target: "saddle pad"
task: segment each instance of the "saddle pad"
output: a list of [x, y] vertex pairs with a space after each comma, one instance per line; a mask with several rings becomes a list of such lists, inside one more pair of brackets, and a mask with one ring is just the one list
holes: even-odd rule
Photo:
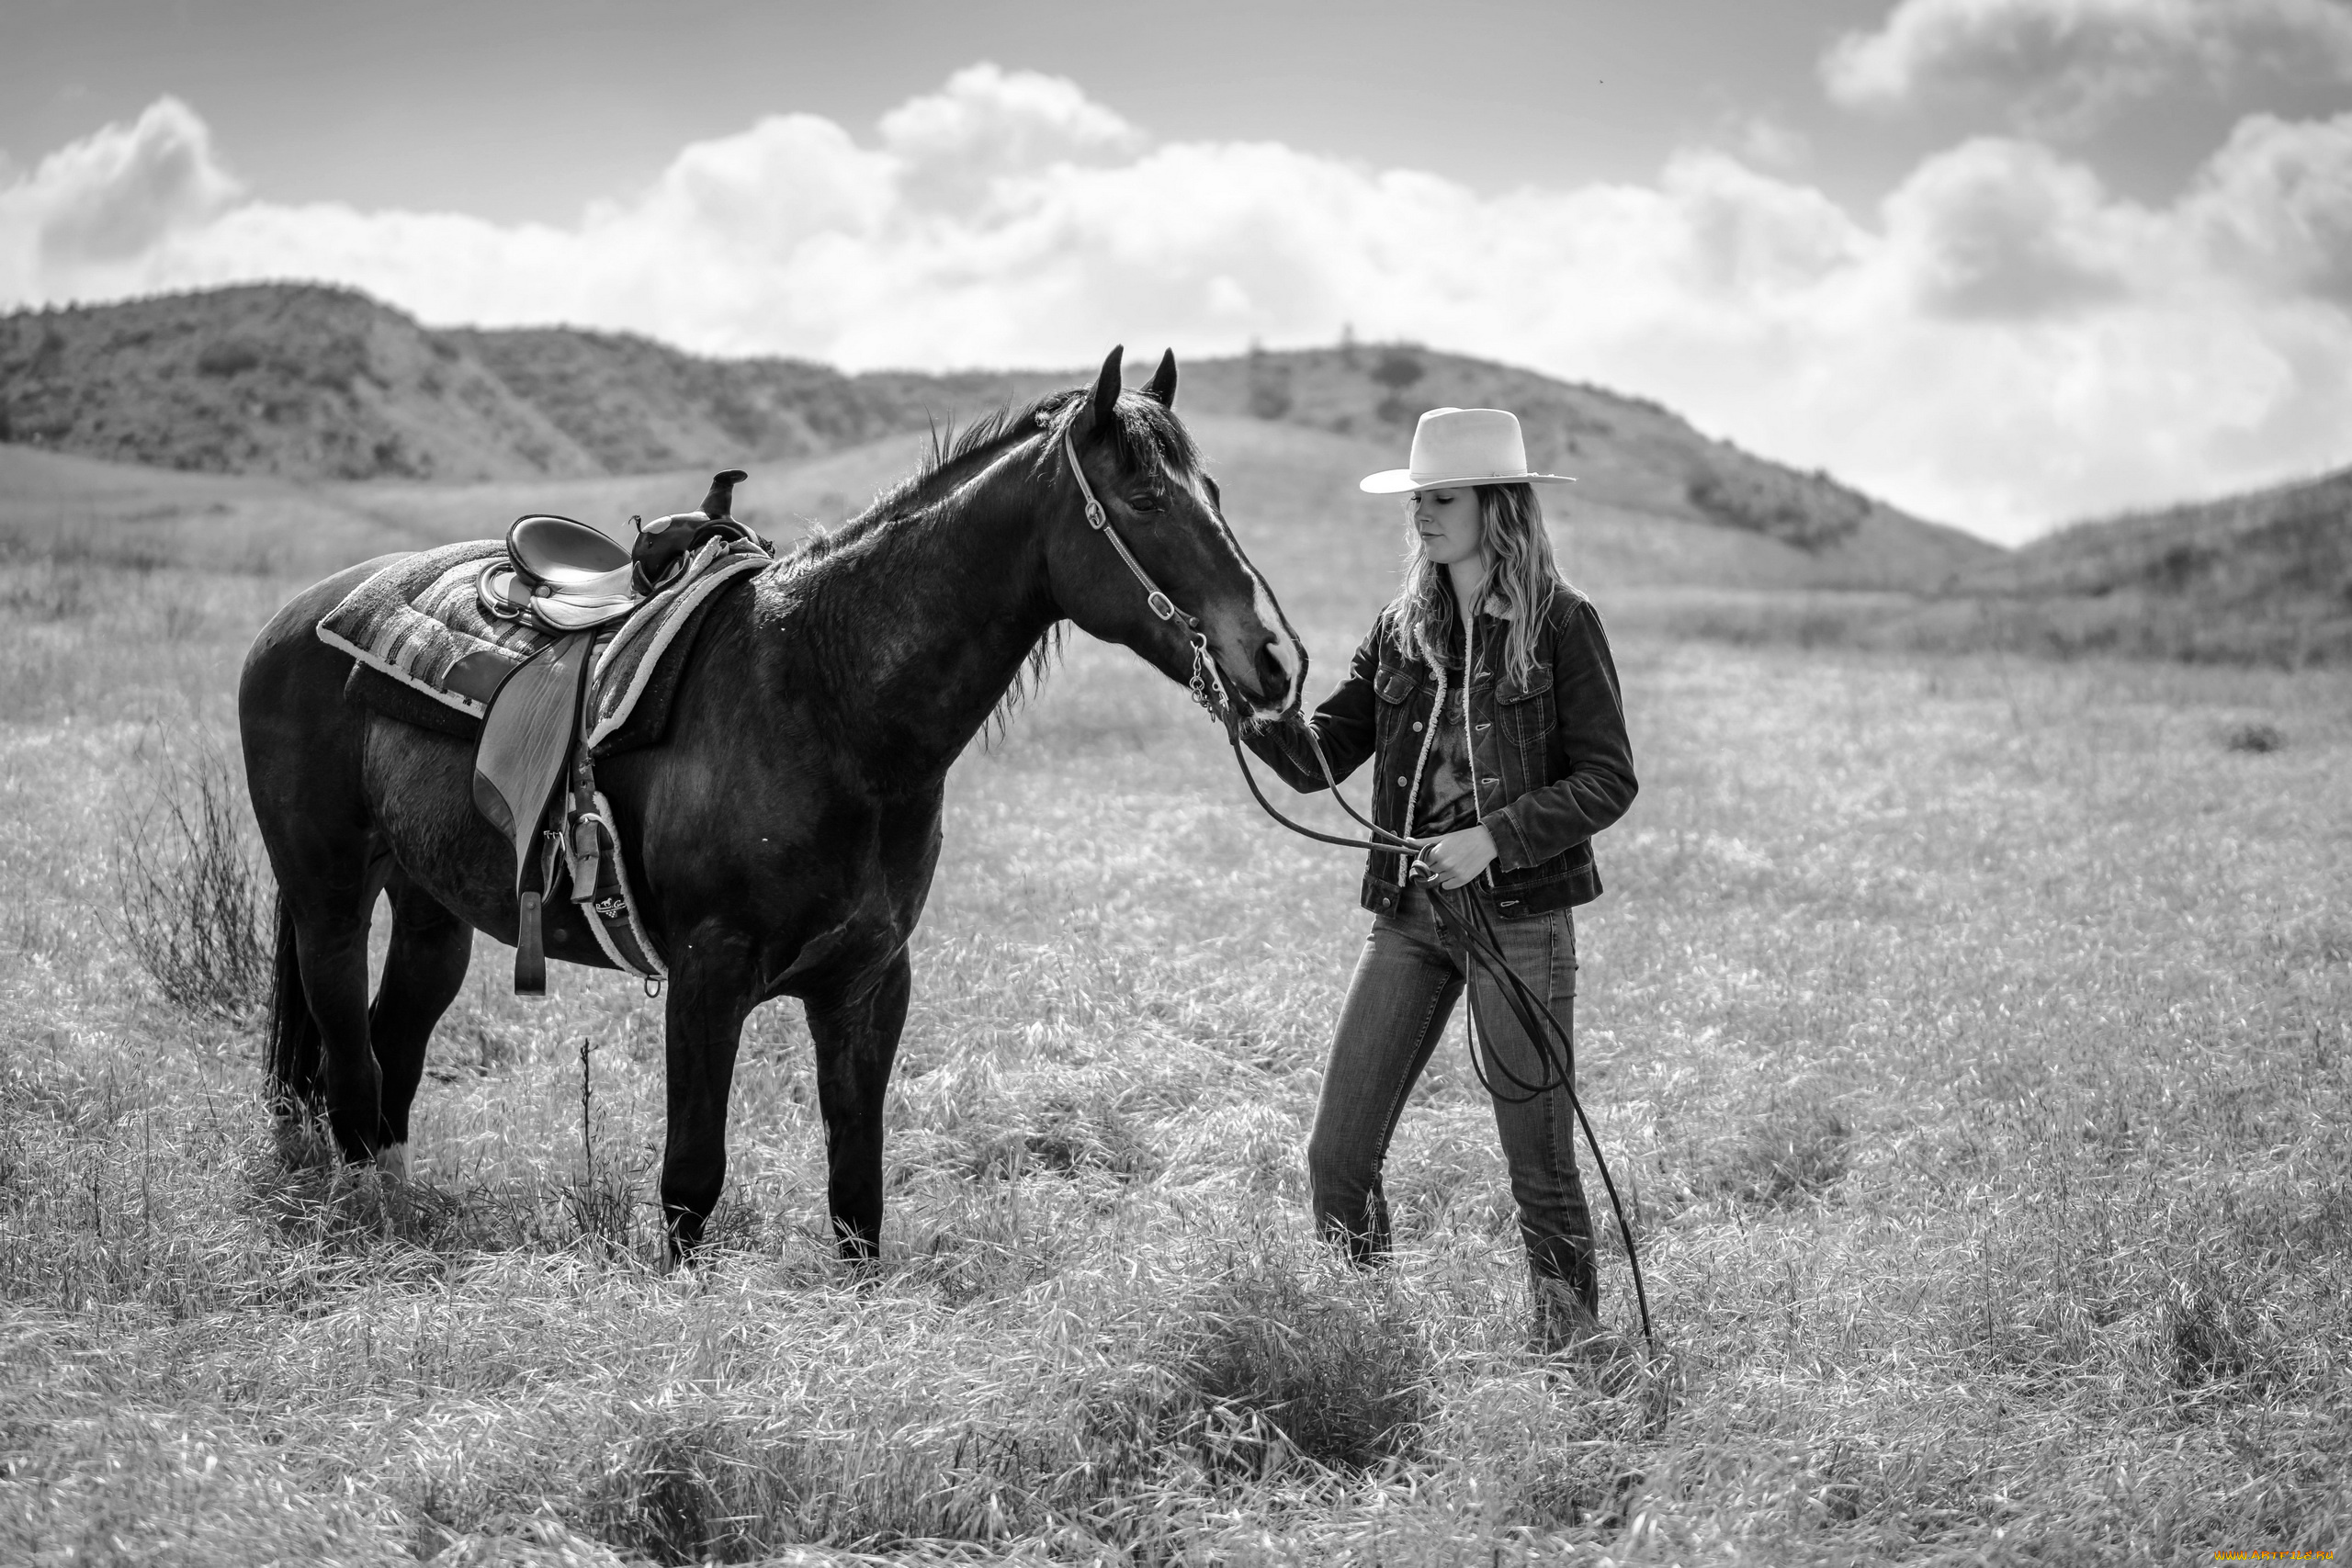
[[[490, 615], [481, 608], [474, 584], [484, 565], [505, 558], [502, 541], [486, 540], [445, 547], [392, 564], [362, 583], [319, 625], [320, 638], [357, 660], [345, 694], [389, 716], [469, 739], [477, 736], [490, 699], [510, 674], [555, 638], [536, 627]], [[767, 554], [738, 542], [716, 539], [697, 552], [673, 581], [618, 628], [600, 634], [585, 722], [595, 754], [609, 755], [658, 741], [666, 729], [669, 705], [705, 609], [720, 590], [772, 563]]]
[[478, 721], [503, 680], [553, 639], [550, 634], [526, 624], [492, 616], [481, 608], [475, 584], [483, 566], [506, 555], [503, 540], [464, 541], [427, 550], [386, 567], [363, 582], [318, 625], [319, 638], [399, 683]]
[[740, 540], [712, 539], [693, 554], [672, 583], [656, 593], [603, 645], [594, 666], [583, 728], [591, 752], [601, 756], [624, 749], [633, 736], [638, 745], [658, 737], [660, 730], [632, 722], [649, 690], [659, 690], [658, 707], [665, 709], [683, 660], [664, 661], [664, 655], [676, 647], [682, 655], [698, 626], [697, 612], [727, 585], [774, 564], [769, 554]]

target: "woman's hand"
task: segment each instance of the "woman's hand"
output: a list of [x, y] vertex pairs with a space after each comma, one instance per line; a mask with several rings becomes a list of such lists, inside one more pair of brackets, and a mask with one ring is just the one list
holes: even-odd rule
[[1497, 857], [1498, 850], [1489, 831], [1481, 824], [1431, 840], [1423, 850], [1420, 860], [1442, 888], [1452, 889], [1472, 881]]

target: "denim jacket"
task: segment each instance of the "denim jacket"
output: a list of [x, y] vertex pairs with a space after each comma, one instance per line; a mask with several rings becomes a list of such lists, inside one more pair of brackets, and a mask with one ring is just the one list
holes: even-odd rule
[[[1535, 662], [1522, 683], [1497, 680], [1508, 624], [1484, 612], [1476, 619], [1470, 689], [1471, 757], [1479, 817], [1498, 851], [1487, 873], [1498, 915], [1522, 919], [1590, 902], [1602, 891], [1589, 840], [1623, 816], [1637, 792], [1614, 665], [1603, 628], [1589, 599], [1559, 583], [1544, 611]], [[1376, 759], [1372, 817], [1383, 829], [1401, 832], [1436, 694], [1436, 674], [1391, 631], [1385, 615], [1357, 649], [1347, 675], [1308, 718], [1249, 735], [1251, 749], [1296, 790], [1319, 792], [1327, 784], [1302, 730], [1310, 724], [1337, 777], [1343, 780], [1367, 759]], [[1405, 857], [1398, 851], [1372, 852], [1360, 903], [1374, 912], [1395, 912], [1405, 877]], [[1460, 716], [1461, 671], [1449, 665], [1445, 682], [1448, 716]]]

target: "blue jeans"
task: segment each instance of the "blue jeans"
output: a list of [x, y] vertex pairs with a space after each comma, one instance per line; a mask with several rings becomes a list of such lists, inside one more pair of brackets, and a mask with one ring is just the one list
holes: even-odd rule
[[[1318, 1228], [1362, 1263], [1388, 1252], [1391, 1228], [1380, 1173], [1399, 1114], [1466, 986], [1459, 933], [1448, 933], [1425, 884], [1409, 881], [1394, 913], [1376, 916], [1340, 1011], [1308, 1147], [1309, 1179]], [[1503, 995], [1504, 983], [1471, 959], [1467, 984], [1484, 1076], [1495, 1090], [1494, 1110], [1532, 1269], [1567, 1282], [1589, 1309], [1599, 1307], [1591, 1223], [1575, 1157], [1575, 1114], [1567, 1089], [1559, 1086], [1513, 1104], [1525, 1091], [1512, 1083], [1542, 1084], [1550, 1076]], [[1489, 923], [1510, 966], [1566, 1026], [1572, 1026], [1577, 961], [1572, 914], [1567, 909], [1510, 921], [1496, 918], [1490, 890], [1476, 883], [1461, 891], [1485, 903]]]

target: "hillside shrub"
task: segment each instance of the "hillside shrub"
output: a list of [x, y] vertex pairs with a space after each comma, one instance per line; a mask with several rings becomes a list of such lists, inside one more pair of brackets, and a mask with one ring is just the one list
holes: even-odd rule
[[209, 344], [198, 353], [195, 367], [200, 375], [221, 378], [232, 377], [252, 370], [264, 363], [264, 355], [260, 347], [249, 340], [233, 338]]
[[1417, 356], [1401, 349], [1391, 349], [1384, 353], [1369, 373], [1374, 380], [1398, 392], [1420, 380], [1426, 373], [1426, 367]]
[[1416, 421], [1421, 410], [1420, 399], [1408, 397], [1408, 389], [1423, 378], [1427, 369], [1419, 357], [1399, 348], [1385, 351], [1369, 372], [1372, 380], [1391, 389], [1374, 411], [1382, 420], [1393, 424], [1408, 424]]
[[1253, 355], [1250, 360], [1248, 378], [1248, 405], [1252, 417], [1271, 421], [1281, 420], [1290, 412], [1295, 403], [1289, 367], [1272, 364], [1261, 355]]
[[2171, 592], [2184, 592], [2210, 572], [2217, 553], [2190, 544], [2179, 544], [2167, 548], [2152, 563], [2146, 574], [2148, 581], [2164, 591]]
[[30, 378], [44, 378], [55, 375], [62, 364], [65, 347], [64, 340], [53, 325], [44, 325], [40, 337], [24, 371]]
[[1735, 472], [1709, 469], [1693, 474], [1686, 483], [1686, 495], [1691, 505], [1709, 520], [1720, 525], [1758, 533], [1808, 551], [1820, 551], [1853, 534], [1870, 513], [1870, 500], [1823, 474], [1799, 475], [1759, 468]]

